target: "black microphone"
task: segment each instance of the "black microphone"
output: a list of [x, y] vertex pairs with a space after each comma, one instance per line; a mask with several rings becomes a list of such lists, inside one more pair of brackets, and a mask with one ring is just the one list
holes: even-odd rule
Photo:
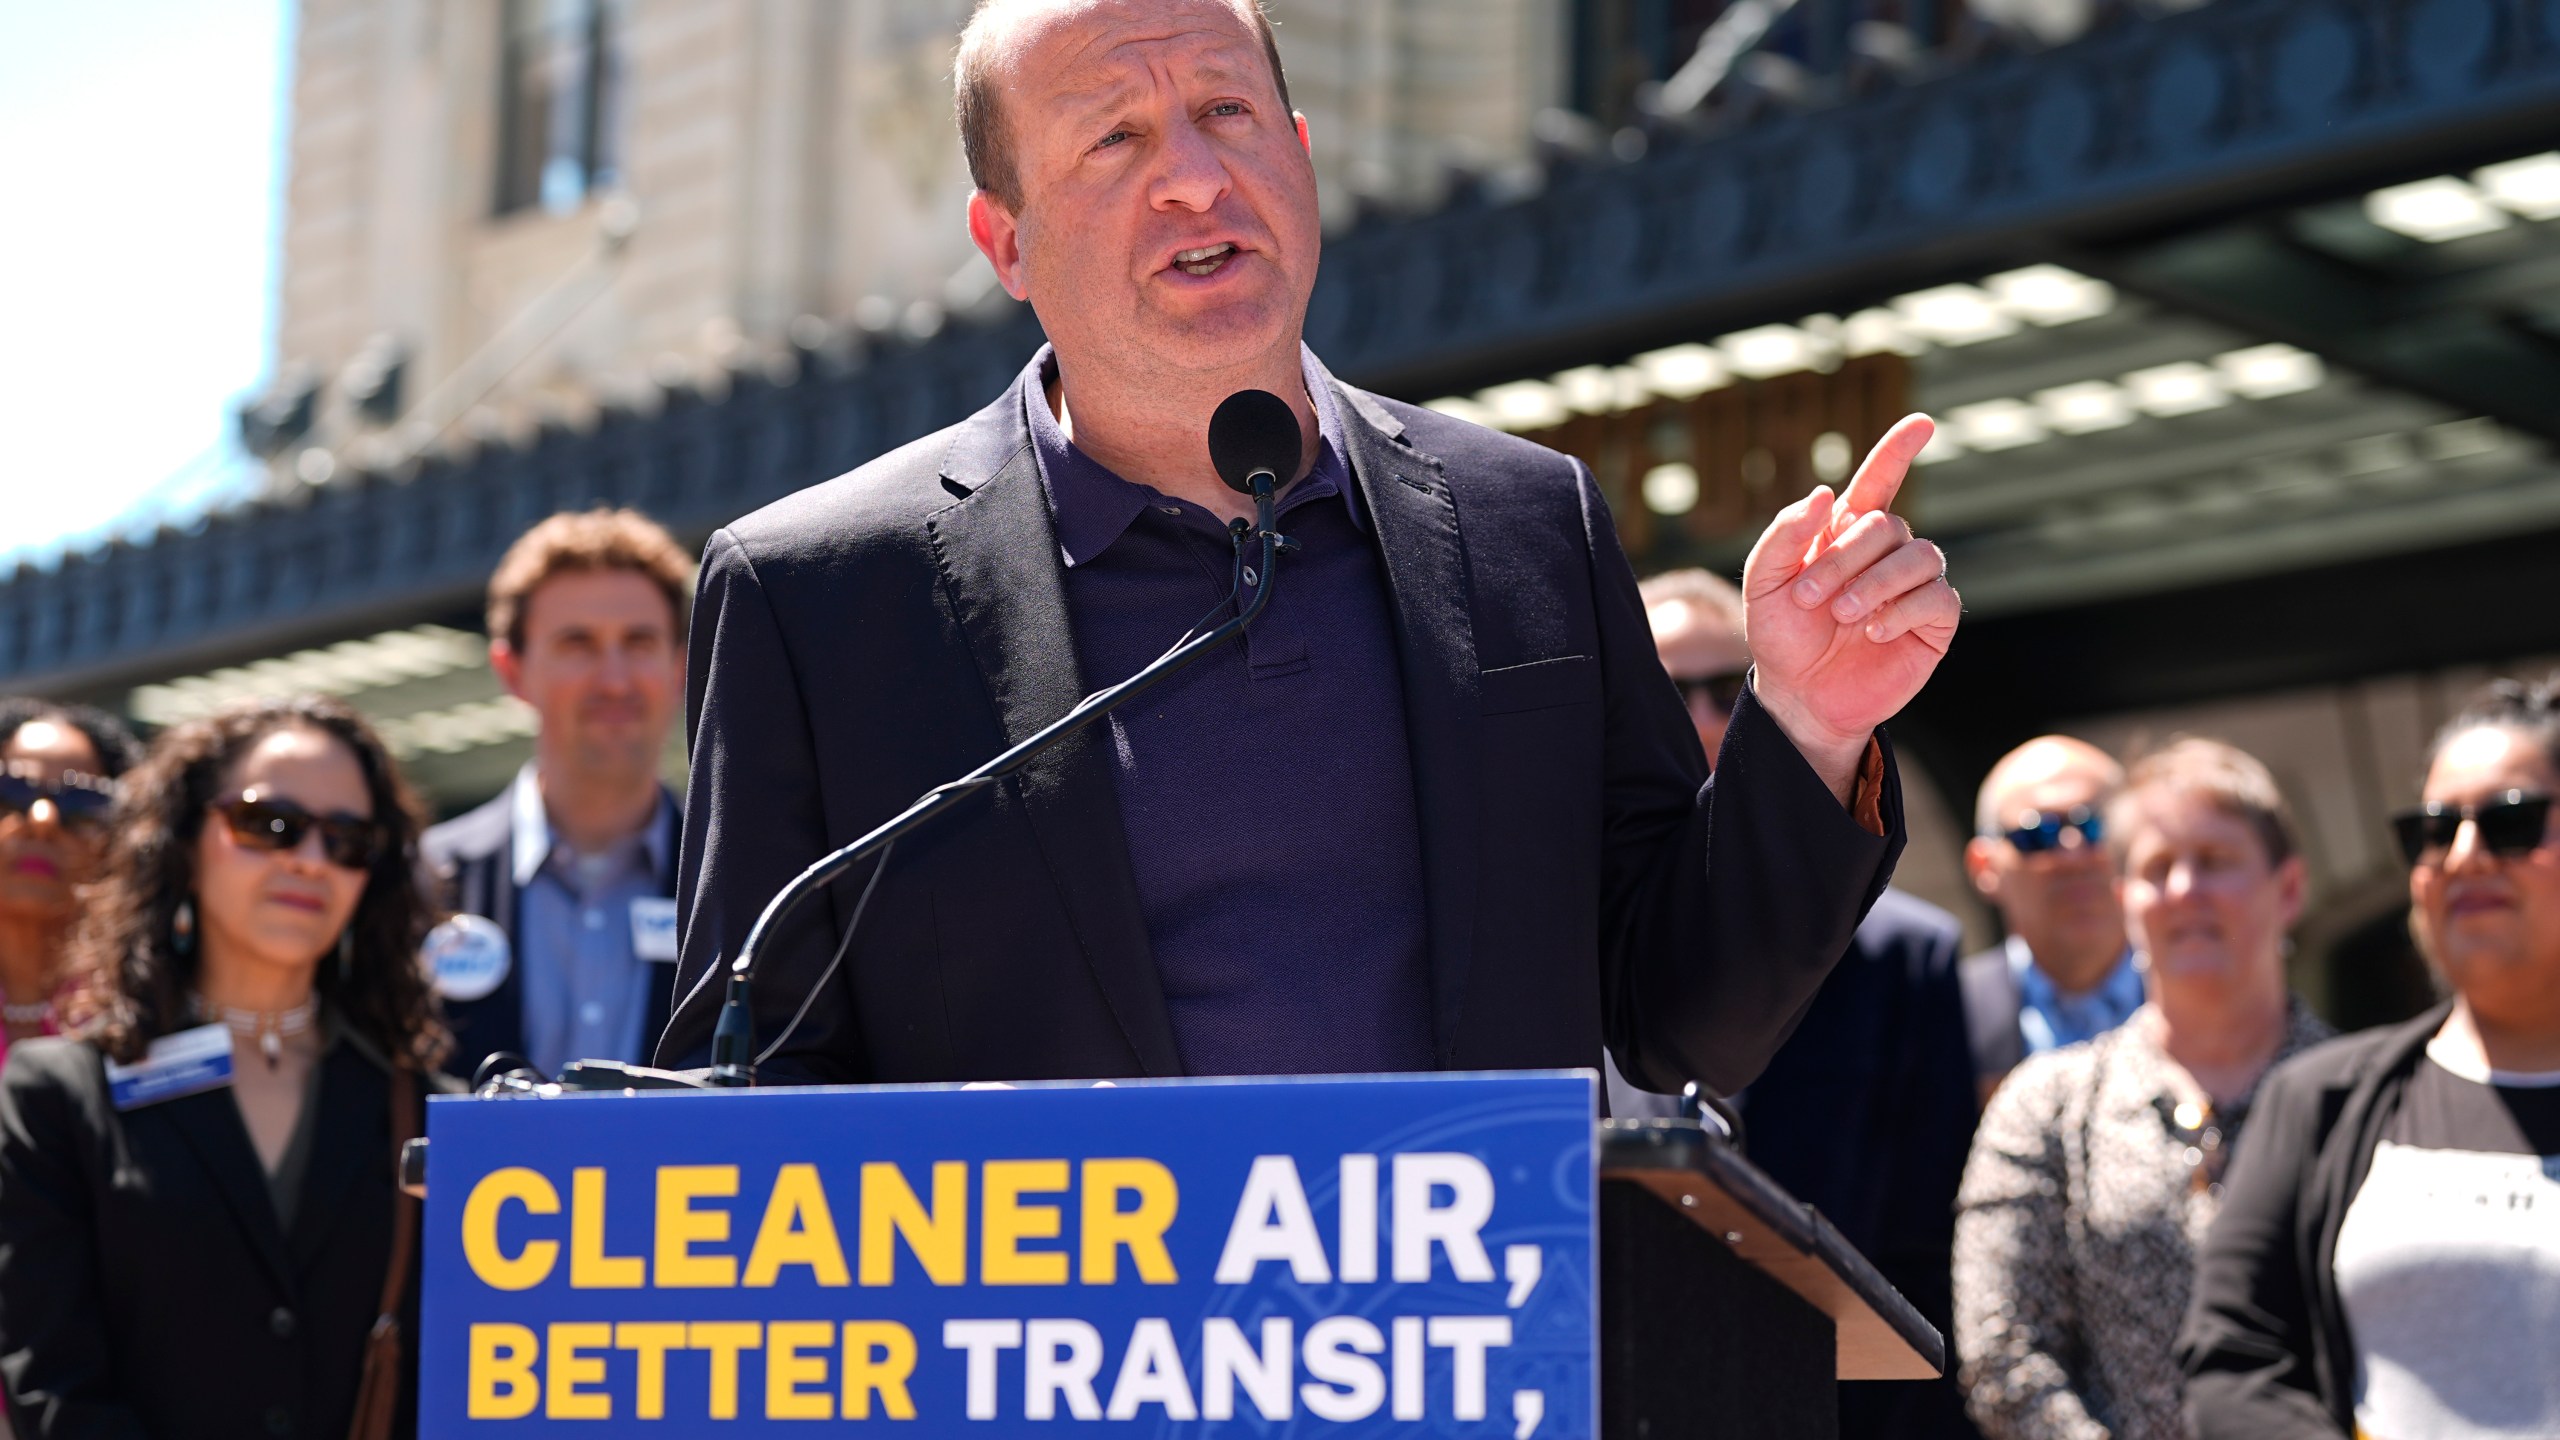
[[[731, 966], [713, 1039], [710, 1085], [726, 1087], [752, 1085], [755, 1066], [778, 1049], [840, 964], [871, 893], [867, 886], [832, 960], [781, 1037], [760, 1054], [755, 1050], [751, 992], [754, 964], [772, 930], [817, 889], [863, 859], [884, 853], [895, 841], [976, 790], [993, 785], [1070, 736], [1217, 647], [1237, 638], [1267, 607], [1276, 588], [1276, 557], [1294, 547], [1274, 529], [1275, 492], [1295, 477], [1303, 449], [1298, 417], [1286, 401], [1266, 391], [1246, 390], [1231, 395], [1214, 411], [1207, 436], [1212, 464], [1223, 482], [1254, 499], [1257, 519], [1249, 530], [1238, 521], [1238, 543], [1260, 542], [1260, 584], [1237, 614], [1211, 631], [1180, 644], [1118, 684], [1085, 697], [1065, 715], [963, 777], [934, 788], [884, 824], [815, 862], [778, 892], [759, 915]], [[876, 865], [869, 885], [876, 886], [880, 871]]]
[[1232, 395], [1214, 411], [1207, 436], [1213, 467], [1229, 488], [1256, 498], [1294, 479], [1301, 456], [1301, 432], [1297, 416], [1285, 401], [1265, 390], [1243, 390]]

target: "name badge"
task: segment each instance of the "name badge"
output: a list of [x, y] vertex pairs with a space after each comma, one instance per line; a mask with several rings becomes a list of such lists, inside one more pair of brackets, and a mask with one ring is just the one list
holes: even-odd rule
[[487, 917], [466, 913], [453, 916], [430, 931], [421, 947], [421, 958], [440, 996], [449, 1001], [468, 1002], [485, 998], [500, 988], [511, 968], [511, 949], [506, 931]]
[[143, 1060], [130, 1065], [109, 1061], [106, 1067], [114, 1108], [121, 1112], [229, 1085], [233, 1079], [233, 1042], [227, 1025], [213, 1023], [161, 1037], [150, 1044]]
[[639, 897], [631, 901], [630, 914], [633, 952], [639, 959], [652, 962], [675, 962], [678, 958], [677, 907], [674, 899], [665, 897]]

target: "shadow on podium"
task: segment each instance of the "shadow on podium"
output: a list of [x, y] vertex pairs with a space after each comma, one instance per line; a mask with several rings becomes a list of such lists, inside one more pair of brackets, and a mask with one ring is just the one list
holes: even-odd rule
[[1725, 1136], [1688, 1119], [1603, 1120], [1599, 1128], [1602, 1436], [1613, 1440], [1834, 1440], [1839, 1433], [1837, 1380], [1929, 1380], [1943, 1373], [1947, 1350], [1942, 1336], [1812, 1207], [1796, 1200], [1749, 1162]]

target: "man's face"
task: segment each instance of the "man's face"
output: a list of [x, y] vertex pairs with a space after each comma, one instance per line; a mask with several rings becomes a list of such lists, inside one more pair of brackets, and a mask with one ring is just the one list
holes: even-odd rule
[[527, 599], [522, 622], [523, 649], [493, 644], [492, 663], [509, 690], [537, 710], [544, 761], [590, 772], [653, 773], [683, 690], [683, 652], [675, 637], [673, 611], [664, 593], [648, 578], [625, 569], [561, 572], [542, 582]]
[[1065, 365], [1088, 363], [1132, 373], [1223, 370], [1295, 343], [1315, 279], [1320, 241], [1315, 181], [1302, 123], [1286, 111], [1259, 35], [1231, 0], [1106, 0], [1085, 6], [1025, 6], [996, 41], [1003, 139], [1018, 178], [1019, 208], [1012, 211], [983, 195], [971, 203], [972, 234], [1012, 295], [1031, 301]]
[[[2003, 836], [1977, 837], [1967, 846], [1967, 867], [1978, 889], [2000, 910], [2009, 931], [2022, 937], [2040, 957], [2090, 951], [2113, 955], [2123, 944], [2124, 922], [2107, 848], [2065, 827], [2055, 848], [2025, 854]], [[1998, 825], [2004, 830], [2024, 824], [2031, 815], [2063, 816], [2085, 807], [2094, 814], [2106, 800], [2108, 778], [2086, 767], [2066, 765], [2010, 783], [1995, 800]]]
[[1688, 600], [1672, 598], [1648, 606], [1648, 619], [1664, 669], [1682, 688], [1684, 701], [1712, 769], [1731, 718], [1731, 705], [1723, 695], [1738, 686], [1738, 678], [1749, 669], [1749, 655], [1741, 636], [1718, 612]]

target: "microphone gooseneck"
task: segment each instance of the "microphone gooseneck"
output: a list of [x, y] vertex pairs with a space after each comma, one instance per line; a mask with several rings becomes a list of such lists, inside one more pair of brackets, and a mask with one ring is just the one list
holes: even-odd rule
[[[727, 1087], [752, 1085], [757, 1063], [777, 1050], [809, 1008], [805, 1002], [789, 1028], [759, 1056], [755, 1045], [751, 987], [755, 964], [773, 930], [811, 895], [848, 868], [874, 855], [967, 795], [1002, 780], [1071, 735], [1245, 631], [1267, 608], [1277, 584], [1276, 559], [1292, 547], [1273, 527], [1277, 490], [1294, 478], [1304, 450], [1299, 422], [1289, 403], [1265, 390], [1244, 390], [1229, 396], [1213, 413], [1207, 438], [1212, 464], [1224, 483], [1253, 499], [1256, 513], [1252, 528], [1240, 531], [1237, 542], [1260, 544], [1259, 584], [1235, 615], [1208, 633], [1186, 640], [1123, 681], [1085, 697], [1066, 714], [959, 779], [934, 788], [880, 826], [813, 863], [780, 890], [759, 915], [730, 967], [713, 1039], [711, 1085]], [[845, 954], [863, 907], [859, 905], [833, 961], [815, 984], [824, 987]]]

